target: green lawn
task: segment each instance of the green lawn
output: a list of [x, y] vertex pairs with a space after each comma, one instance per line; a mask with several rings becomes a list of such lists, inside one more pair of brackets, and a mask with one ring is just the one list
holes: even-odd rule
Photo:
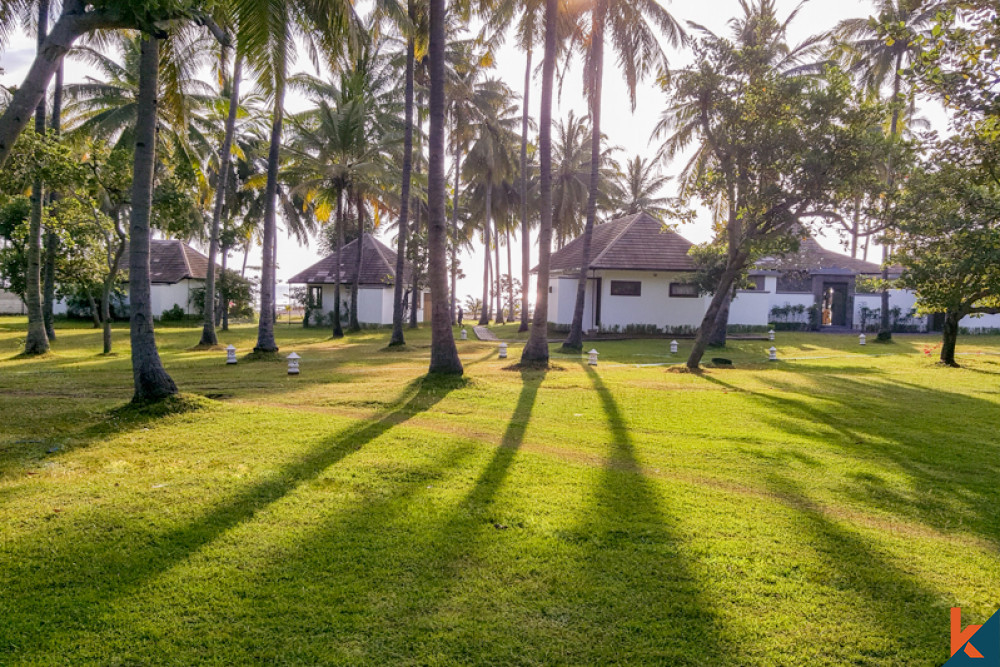
[[[765, 363], [767, 341], [740, 341], [724, 353], [737, 367], [691, 375], [670, 366], [666, 341], [601, 342], [601, 365], [590, 369], [581, 357], [553, 355], [557, 368], [546, 373], [507, 371], [494, 343], [461, 342], [465, 380], [423, 380], [429, 354], [427, 331], [409, 332], [409, 350], [384, 352], [387, 332], [367, 332], [332, 342], [325, 331], [279, 326], [279, 345], [302, 356], [302, 376], [288, 378], [281, 363], [245, 361], [227, 368], [222, 351], [193, 351], [198, 328], [158, 329], [165, 364], [184, 392], [186, 412], [159, 416], [121, 409], [132, 393], [126, 329], [115, 330], [118, 356], [101, 357], [99, 333], [84, 327], [61, 327], [52, 354], [42, 359], [18, 359], [25, 321], [0, 317], [0, 664], [102, 664], [283, 663], [388, 664], [941, 665], [949, 654], [948, 607], [962, 606], [964, 624], [984, 622], [1000, 605], [1000, 442], [1000, 338], [962, 338], [962, 370], [936, 367], [933, 337], [901, 337], [895, 344], [859, 346], [853, 336], [778, 334], [779, 363]], [[255, 329], [244, 326], [220, 337], [246, 352], [253, 346]]]

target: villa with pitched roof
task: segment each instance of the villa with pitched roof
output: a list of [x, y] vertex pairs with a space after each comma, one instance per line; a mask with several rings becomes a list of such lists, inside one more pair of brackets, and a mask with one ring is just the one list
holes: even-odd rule
[[[679, 333], [697, 330], [712, 297], [700, 294], [691, 279], [696, 267], [688, 253], [693, 244], [644, 212], [598, 225], [594, 229], [585, 297], [584, 329], [590, 331], [655, 329]], [[813, 237], [806, 237], [796, 253], [762, 259], [749, 271], [750, 289], [738, 290], [732, 303], [729, 324], [762, 327], [778, 322], [819, 330], [846, 331], [876, 327], [876, 314], [881, 306], [881, 294], [867, 291], [867, 279], [881, 275], [881, 266], [823, 248]], [[578, 237], [550, 256], [549, 322], [567, 327], [572, 321], [582, 254], [582, 239]], [[917, 317], [914, 313], [916, 295], [906, 290], [890, 290], [890, 307], [897, 322], [914, 331], [934, 328], [934, 317]], [[1000, 327], [1000, 316], [963, 319], [962, 326], [972, 330]]]
[[[349, 309], [351, 285], [359, 274], [358, 313], [359, 323], [371, 325], [388, 325], [392, 323], [397, 253], [366, 232], [362, 238], [362, 251], [360, 265], [358, 259], [358, 240], [353, 240], [342, 247], [339, 271], [341, 283], [341, 314], [345, 319]], [[337, 273], [335, 255], [331, 254], [320, 261], [290, 278], [288, 284], [307, 285], [313, 300], [325, 315], [333, 312], [335, 301], [335, 284]], [[423, 321], [430, 312], [430, 293], [425, 288], [418, 299], [418, 320]], [[412, 269], [407, 261], [403, 271], [404, 294], [410, 294]]]

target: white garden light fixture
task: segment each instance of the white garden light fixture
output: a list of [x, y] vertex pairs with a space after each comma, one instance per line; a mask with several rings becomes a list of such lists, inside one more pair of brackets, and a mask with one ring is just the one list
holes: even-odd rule
[[507, 359], [508, 355], [507, 351], [508, 347], [507, 343], [503, 342], [499, 346], [499, 359]]
[[462, 327], [460, 334], [460, 339], [464, 341], [468, 339], [468, 334], [466, 329]]
[[866, 335], [862, 332], [859, 336], [859, 343], [862, 347], [866, 345]]
[[227, 365], [233, 365], [238, 363], [237, 361], [236, 352], [237, 348], [231, 344], [226, 348], [227, 356]]
[[769, 361], [777, 361], [777, 351], [776, 347], [772, 346], [769, 350]]
[[677, 354], [678, 350], [678, 341], [676, 340], [672, 340], [670, 344], [670, 353], [673, 354]]
[[772, 328], [768, 333], [770, 342], [775, 340], [775, 332]]
[[293, 352], [287, 356], [288, 366], [288, 375], [298, 375], [300, 371], [299, 370], [299, 361], [301, 357], [294, 352]]
[[588, 364], [592, 366], [598, 366], [598, 356], [599, 354], [597, 350], [592, 348], [588, 353]]

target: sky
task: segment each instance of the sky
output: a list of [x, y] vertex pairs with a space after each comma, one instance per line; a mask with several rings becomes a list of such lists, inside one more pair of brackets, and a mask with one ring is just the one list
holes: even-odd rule
[[[619, 161], [632, 156], [654, 157], [659, 143], [650, 135], [668, 101], [666, 96], [652, 80], [640, 82], [634, 114], [628, 100], [627, 89], [609, 53], [605, 67], [602, 128], [611, 145], [620, 147]], [[790, 38], [794, 43], [831, 28], [842, 19], [869, 15], [872, 11], [871, 0], [811, 0], [805, 3], [791, 27]], [[726, 33], [729, 19], [740, 13], [739, 0], [659, 0], [680, 21], [698, 23], [717, 33]], [[279, 233], [278, 262], [279, 294], [285, 294], [285, 280], [322, 257], [317, 242], [301, 246], [281, 229]], [[0, 85], [19, 85], [34, 57], [35, 46], [32, 37], [15, 36], [6, 52], [0, 55]], [[564, 118], [572, 111], [581, 116], [587, 113], [582, 92], [582, 66], [578, 58], [566, 74], [561, 93], [555, 101], [554, 120]], [[495, 76], [504, 80], [512, 89], [520, 94], [524, 84], [524, 55], [512, 46], [505, 46], [497, 55]], [[466, 278], [459, 281], [458, 290], [459, 299], [482, 293], [483, 251], [480, 247], [459, 256]], [[697, 243], [711, 240], [711, 221], [706, 212], [702, 210], [694, 222], [680, 226], [677, 231], [688, 240]], [[87, 67], [82, 62], [69, 60], [66, 66], [66, 81], [81, 81], [87, 74]], [[530, 99], [532, 116], [537, 118], [541, 76], [536, 75]], [[671, 66], [680, 67], [688, 63], [690, 56], [682, 51], [667, 51]], [[783, 18], [798, 5], [800, 0], [776, 0], [780, 14]], [[831, 233], [820, 237], [821, 243], [833, 249], [842, 250], [837, 236]], [[290, 111], [297, 111], [305, 105], [305, 100], [290, 97], [287, 104]], [[675, 164], [663, 166], [664, 173], [670, 175], [678, 173], [684, 160], [678, 160]], [[520, 253], [514, 251], [514, 277], [521, 276]], [[925, 112], [937, 126], [943, 122], [939, 112], [932, 110]], [[250, 257], [249, 264], [255, 266], [261, 262], [258, 248]], [[387, 234], [379, 233], [381, 240], [391, 246], [392, 241]], [[298, 63], [303, 71], [309, 71], [308, 62], [303, 59]], [[674, 195], [673, 187], [669, 183], [663, 194]], [[537, 245], [532, 245], [532, 262], [537, 256]], [[878, 250], [869, 257], [879, 262]], [[504, 273], [507, 262], [501, 257]]]

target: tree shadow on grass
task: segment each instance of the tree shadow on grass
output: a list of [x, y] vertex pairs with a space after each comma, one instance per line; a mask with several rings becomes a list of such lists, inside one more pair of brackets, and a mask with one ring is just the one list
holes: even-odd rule
[[[878, 551], [878, 547], [863, 536], [836, 522], [795, 482], [779, 472], [768, 470], [763, 476], [773, 497], [790, 509], [796, 537], [819, 557], [817, 562], [810, 553], [807, 564], [818, 588], [816, 607], [821, 610], [845, 606], [859, 611], [841, 619], [845, 625], [860, 626], [860, 631], [851, 631], [852, 641], [823, 646], [810, 642], [801, 645], [802, 663], [821, 658], [843, 664], [942, 664], [948, 657], [946, 637], [949, 602], [939, 594], [925, 587]], [[828, 619], [811, 619], [820, 624], [827, 623]]]
[[[602, 592], [597, 622], [591, 631], [598, 634], [604, 652], [596, 661], [652, 662], [675, 665], [723, 664], [731, 651], [720, 639], [721, 629], [705, 590], [685, 553], [675, 520], [663, 510], [667, 503], [650, 480], [643, 476], [628, 421], [611, 391], [593, 368], [583, 365], [599, 398], [611, 437], [607, 459], [599, 475], [591, 507], [581, 514], [585, 519], [575, 531], [575, 538], [585, 546], [579, 565], [585, 569], [585, 576]], [[593, 605], [594, 600], [576, 599], [578, 605]]]
[[[1000, 423], [1000, 405], [985, 399], [891, 379], [865, 380], [842, 376], [825, 376], [809, 390], [770, 375], [765, 380], [776, 391], [755, 391], [737, 387], [714, 376], [703, 376], [706, 381], [746, 394], [767, 409], [758, 418], [786, 434], [825, 450], [834, 448], [860, 463], [875, 467], [869, 473], [848, 475], [842, 493], [853, 501], [890, 514], [928, 525], [943, 533], [961, 529], [1000, 547], [1000, 516], [994, 510], [1000, 498], [995, 482], [1000, 472], [1000, 444], [996, 439], [996, 424]], [[901, 474], [909, 481], [906, 485], [890, 484], [883, 475]], [[814, 469], [811, 474], [825, 475]]]
[[15, 650], [19, 658], [34, 653], [41, 655], [76, 632], [86, 633], [101, 625], [101, 615], [111, 604], [141, 587], [145, 582], [182, 562], [226, 532], [254, 518], [260, 512], [355, 451], [430, 408], [465, 383], [461, 378], [421, 378], [409, 383], [392, 408], [370, 420], [338, 431], [261, 481], [210, 505], [207, 512], [166, 530], [157, 532], [154, 521], [148, 534], [123, 535], [120, 531], [129, 529], [119, 515], [96, 513], [86, 518], [84, 536], [68, 534], [59, 524], [22, 537], [17, 544], [7, 544], [0, 553], [10, 568], [0, 574], [5, 593], [0, 600], [0, 618], [4, 619], [7, 646], [0, 645], [0, 663], [5, 650]]

